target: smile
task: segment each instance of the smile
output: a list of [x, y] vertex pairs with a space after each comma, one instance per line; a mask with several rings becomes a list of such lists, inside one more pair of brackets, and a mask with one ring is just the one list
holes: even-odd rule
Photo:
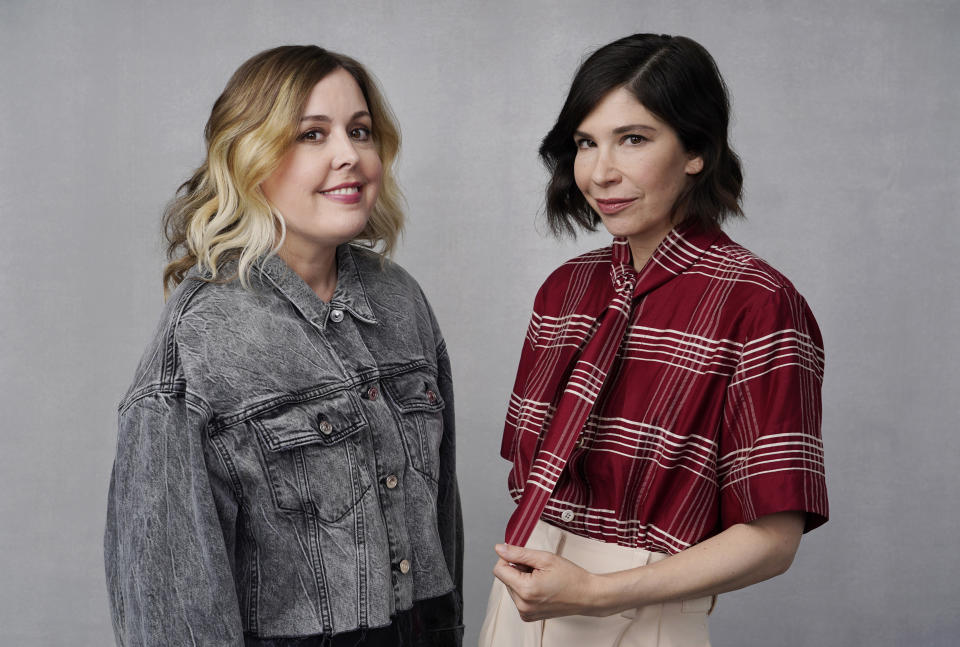
[[624, 209], [635, 202], [635, 198], [633, 199], [596, 199], [598, 210], [605, 215], [612, 215]]
[[321, 190], [320, 193], [327, 195], [346, 195], [359, 193], [361, 186], [359, 183], [350, 183], [336, 186], [326, 190]]
[[362, 183], [352, 182], [335, 186], [328, 189], [319, 191], [320, 194], [329, 199], [346, 204], [354, 204], [359, 202], [361, 198]]

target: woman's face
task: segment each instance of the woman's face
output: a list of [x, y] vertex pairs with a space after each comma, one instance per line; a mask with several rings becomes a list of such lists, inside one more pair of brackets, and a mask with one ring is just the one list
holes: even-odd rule
[[689, 181], [688, 176], [702, 171], [702, 158], [687, 152], [673, 129], [653, 115], [628, 91], [622, 87], [610, 92], [581, 123], [574, 136], [577, 147], [574, 170], [576, 184], [592, 208], [599, 214], [605, 227], [611, 234], [628, 238], [635, 255], [638, 249], [652, 251], [672, 227], [670, 213], [677, 198]]
[[276, 169], [260, 186], [269, 201], [282, 215], [286, 224], [286, 235], [280, 254], [308, 258], [321, 248], [330, 248], [352, 239], [364, 229], [377, 199], [383, 168], [374, 142], [372, 119], [360, 87], [347, 70], [337, 69], [316, 84], [310, 94], [298, 127], [298, 137]]

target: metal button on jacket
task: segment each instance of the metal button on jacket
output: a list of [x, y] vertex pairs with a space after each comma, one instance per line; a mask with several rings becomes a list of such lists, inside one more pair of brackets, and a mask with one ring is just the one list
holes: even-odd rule
[[399, 569], [402, 574], [407, 574], [410, 570], [410, 563], [407, 559], [403, 559], [399, 564]]
[[431, 404], [436, 403], [437, 399], [437, 397], [433, 390], [427, 390], [426, 392], [426, 396], [428, 400]]
[[333, 322], [338, 323], [342, 321], [344, 317], [344, 312], [340, 309], [333, 309], [330, 313], [330, 317]]
[[567, 522], [571, 521], [574, 517], [574, 513], [570, 510], [564, 510], [561, 515], [561, 519], [565, 522]]
[[320, 432], [324, 435], [330, 435], [333, 431], [333, 427], [330, 422], [326, 420], [322, 420], [319, 424], [319, 428]]
[[379, 395], [379, 389], [375, 386], [371, 386], [367, 391], [367, 398], [372, 401], [376, 400]]
[[399, 481], [397, 476], [391, 474], [391, 475], [387, 476], [385, 480], [385, 484], [388, 489], [393, 489], [397, 486]]

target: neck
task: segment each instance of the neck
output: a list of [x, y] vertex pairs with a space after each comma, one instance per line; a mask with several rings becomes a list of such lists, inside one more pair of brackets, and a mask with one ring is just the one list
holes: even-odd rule
[[661, 232], [650, 235], [628, 237], [628, 241], [631, 251], [634, 269], [639, 272], [651, 257], [660, 243], [672, 229], [672, 225]]
[[332, 298], [337, 282], [336, 247], [310, 249], [309, 253], [303, 253], [297, 250], [292, 250], [284, 246], [279, 250], [278, 255], [296, 274], [300, 276], [321, 300], [329, 302]]

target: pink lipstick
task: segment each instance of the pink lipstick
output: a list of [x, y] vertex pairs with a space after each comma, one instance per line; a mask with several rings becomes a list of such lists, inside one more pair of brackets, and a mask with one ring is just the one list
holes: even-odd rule
[[362, 195], [362, 184], [359, 182], [348, 182], [331, 187], [320, 191], [319, 193], [330, 200], [343, 204], [356, 204], [360, 202]]
[[598, 210], [605, 215], [612, 215], [617, 213], [624, 209], [633, 203], [636, 199], [596, 199]]

